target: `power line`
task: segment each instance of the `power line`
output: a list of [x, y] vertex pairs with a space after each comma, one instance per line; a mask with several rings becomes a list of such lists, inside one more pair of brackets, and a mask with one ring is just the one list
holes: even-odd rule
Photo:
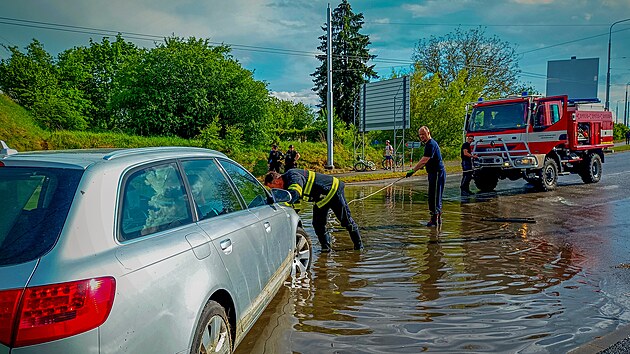
[[457, 24], [451, 23], [423, 23], [401, 22], [385, 22], [365, 21], [363, 22], [367, 24], [382, 25], [390, 25], [413, 26], [439, 26], [462, 27], [608, 27], [610, 24], [471, 24], [461, 23]]
[[[121, 34], [127, 39], [131, 39], [157, 41], [164, 41], [164, 36], [132, 32], [120, 31], [105, 29], [29, 20], [20, 19], [5, 17], [0, 17], [0, 24], [52, 30], [96, 35], [109, 36]], [[233, 50], [297, 56], [318, 58], [326, 53], [319, 52], [305, 51], [267, 47], [208, 41], [209, 44], [216, 45], [224, 45], [228, 46]], [[414, 65], [415, 61], [410, 60], [377, 57], [370, 59], [376, 65], [381, 64], [401, 64], [390, 68]], [[595, 38], [608, 35], [604, 33], [596, 35], [577, 39], [521, 52], [516, 54], [521, 55]], [[588, 25], [552, 25], [530, 24], [517, 25], [497, 24], [484, 26], [524, 26], [528, 27], [545, 26], [582, 26], [584, 27], [605, 26], [609, 25], [592, 24]], [[414, 25], [416, 26], [443, 25], [447, 24], [426, 24], [395, 22], [391, 22], [387, 24], [400, 25]], [[333, 57], [354, 60], [365, 60], [365, 57], [361, 56], [332, 55]], [[522, 76], [539, 77], [544, 77], [544, 74], [528, 73], [523, 72]], [[613, 31], [613, 33], [630, 30], [630, 28]], [[464, 26], [473, 26], [471, 23]], [[383, 23], [373, 22], [375, 24], [381, 24]]]
[[[559, 46], [573, 43], [581, 41], [609, 35], [607, 33], [603, 33], [603, 34], [594, 35], [594, 36], [585, 37], [569, 41], [551, 45], [534, 49], [517, 53], [515, 54], [520, 55], [527, 54], [533, 52], [547, 49]], [[611, 33], [616, 33], [618, 32], [630, 30], [630, 28], [626, 29], [622, 29], [614, 31]]]

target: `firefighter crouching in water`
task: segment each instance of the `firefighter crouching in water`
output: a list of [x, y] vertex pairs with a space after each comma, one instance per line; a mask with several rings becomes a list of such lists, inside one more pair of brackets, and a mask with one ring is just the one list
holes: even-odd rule
[[289, 191], [292, 197], [290, 204], [296, 203], [301, 198], [314, 203], [313, 208], [312, 224], [321, 246], [322, 252], [329, 252], [331, 248], [331, 240], [330, 235], [326, 230], [328, 212], [331, 208], [342, 226], [347, 229], [356, 250], [362, 250], [363, 246], [358, 226], [353, 219], [344, 195], [344, 184], [335, 177], [301, 169], [292, 169], [281, 175], [273, 171], [266, 174], [264, 182], [267, 187], [285, 189]]

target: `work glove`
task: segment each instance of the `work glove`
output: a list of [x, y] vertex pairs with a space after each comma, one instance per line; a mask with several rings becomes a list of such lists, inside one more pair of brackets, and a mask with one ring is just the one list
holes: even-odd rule
[[412, 176], [415, 172], [413, 169], [411, 169], [407, 172], [405, 177], [408, 178]]

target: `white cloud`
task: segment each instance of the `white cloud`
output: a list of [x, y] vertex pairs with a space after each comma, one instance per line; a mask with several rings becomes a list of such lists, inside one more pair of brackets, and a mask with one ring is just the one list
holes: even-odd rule
[[300, 102], [308, 106], [315, 107], [320, 104], [320, 100], [317, 94], [313, 91], [309, 89], [304, 89], [297, 92], [289, 92], [285, 91], [277, 92], [272, 91], [271, 95], [279, 99], [291, 101], [296, 103]]
[[512, 0], [514, 3], [528, 5], [529, 5], [550, 4], [554, 2], [554, 0]]
[[471, 0], [452, 1], [436, 0], [428, 0], [422, 4], [403, 4], [402, 7], [404, 11], [409, 11], [414, 18], [421, 17], [437, 17], [447, 15], [462, 10], [462, 8], [472, 2]]

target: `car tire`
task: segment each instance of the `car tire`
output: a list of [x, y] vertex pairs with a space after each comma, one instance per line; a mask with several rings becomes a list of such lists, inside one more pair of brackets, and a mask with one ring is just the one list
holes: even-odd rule
[[296, 234], [296, 247], [295, 249], [293, 263], [291, 272], [292, 276], [300, 276], [305, 274], [310, 268], [312, 260], [312, 243], [310, 238], [308, 234], [303, 228], [298, 227]]
[[217, 302], [210, 300], [206, 305], [201, 315], [201, 317], [196, 329], [191, 350], [191, 354], [220, 353], [232, 353], [232, 340], [229, 322], [224, 308]]

